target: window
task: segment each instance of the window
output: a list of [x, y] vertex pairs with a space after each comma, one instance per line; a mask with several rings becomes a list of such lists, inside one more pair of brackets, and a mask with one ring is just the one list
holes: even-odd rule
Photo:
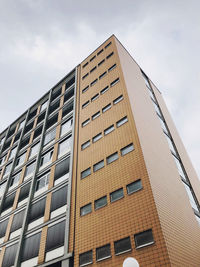
[[20, 123], [18, 130], [22, 129], [23, 128], [25, 124], [25, 120], [24, 120], [21, 122]]
[[52, 193], [51, 206], [50, 210], [51, 212], [56, 210], [66, 205], [67, 203], [68, 186], [66, 184], [65, 186], [57, 190]]
[[4, 176], [8, 174], [10, 172], [12, 164], [12, 162], [10, 163], [7, 165], [6, 165], [4, 173]]
[[100, 93], [101, 94], [103, 94], [109, 90], [109, 86], [107, 86], [101, 90]]
[[4, 165], [2, 164], [6, 161], [7, 155], [8, 154], [5, 154], [0, 160], [0, 165]]
[[65, 92], [64, 99], [64, 103], [65, 103], [71, 98], [74, 96], [74, 85], [73, 87], [69, 89]]
[[41, 158], [40, 163], [40, 167], [45, 166], [51, 162], [52, 161], [53, 151], [54, 150], [51, 150], [47, 152], [42, 155]]
[[53, 250], [64, 245], [65, 229], [65, 221], [62, 221], [52, 226], [48, 227], [47, 235], [46, 246], [46, 252]]
[[41, 232], [38, 233], [33, 235], [29, 237], [25, 238], [22, 253], [21, 262], [22, 262], [35, 257], [38, 256], [40, 243], [41, 233]]
[[96, 210], [107, 205], [107, 196], [103, 196], [105, 197], [102, 197], [94, 201], [96, 202], [94, 202], [95, 210]]
[[96, 57], [96, 55], [94, 55], [90, 60], [90, 62], [94, 60]]
[[7, 135], [7, 139], [15, 133], [16, 125], [12, 126], [14, 125], [12, 125], [9, 130], [9, 131]]
[[104, 167], [104, 160], [102, 160], [97, 163], [93, 165], [93, 171], [95, 172]]
[[9, 156], [9, 159], [13, 158], [15, 156], [17, 149], [17, 147], [16, 147], [12, 149]]
[[103, 78], [107, 73], [107, 71], [106, 71], [99, 76], [99, 80]]
[[150, 229], [148, 230], [134, 235], [135, 244], [136, 248], [142, 248], [142, 247], [150, 245], [154, 243], [153, 235], [152, 230], [153, 229]]
[[98, 57], [103, 51], [103, 49], [101, 49], [97, 54]]
[[88, 140], [88, 141], [84, 143], [81, 145], [81, 149], [83, 150], [90, 146], [90, 140]]
[[82, 127], [86, 126], [90, 121], [90, 118], [89, 118], [82, 123]]
[[63, 118], [71, 112], [73, 111], [73, 101], [71, 101], [71, 102], [66, 104], [63, 108], [62, 114], [62, 118]]
[[128, 122], [127, 116], [123, 117], [123, 118], [116, 122], [116, 126], [119, 127], [126, 123], [127, 122]]
[[12, 207], [14, 202], [15, 197], [15, 193], [17, 192], [15, 192], [11, 194], [10, 195], [5, 197], [2, 209], [2, 211], [4, 211]]
[[84, 93], [89, 89], [89, 85], [85, 87], [82, 91], [82, 93]]
[[34, 171], [36, 162], [35, 161], [31, 163], [32, 164], [27, 165], [25, 173], [25, 177], [31, 175]]
[[91, 73], [98, 68], [96, 66], [90, 70], [90, 74]]
[[50, 173], [50, 172], [47, 173], [41, 176], [37, 179], [36, 186], [36, 191], [37, 191], [47, 186], [49, 181]]
[[31, 205], [29, 214], [28, 218], [29, 222], [30, 223], [38, 219], [43, 217], [44, 216], [45, 208], [46, 201], [46, 197], [36, 202]]
[[30, 156], [29, 154], [29, 159], [33, 157], [38, 153], [40, 144], [39, 142], [37, 143], [31, 147]]
[[108, 59], [112, 56], [113, 56], [114, 52], [112, 52], [105, 58]]
[[99, 79], [96, 79], [90, 83], [90, 86], [92, 86], [96, 84], [98, 80]]
[[90, 73], [86, 73], [82, 78], [83, 81], [89, 74]]
[[8, 223], [9, 219], [9, 218], [5, 220], [0, 222], [0, 238], [4, 237], [6, 233]]
[[34, 121], [32, 121], [32, 122], [25, 126], [24, 135], [27, 133], [32, 130], [34, 123]]
[[62, 91], [62, 88], [60, 87], [61, 88], [57, 88], [53, 90], [51, 97], [51, 101], [53, 102], [57, 97], [61, 95]]
[[111, 125], [111, 126], [105, 129], [104, 131], [104, 135], [107, 135], [113, 131], [114, 131], [115, 127], [114, 129], [114, 125]]
[[111, 107], [111, 103], [109, 104], [102, 109], [102, 111], [103, 113], [110, 109]]
[[29, 195], [29, 194], [31, 183], [30, 182], [28, 183], [22, 187], [21, 187], [19, 196], [18, 203], [26, 199]]
[[21, 174], [21, 171], [19, 172], [12, 177], [11, 180], [10, 187], [19, 182]]
[[109, 42], [105, 47], [106, 50], [112, 43], [113, 42]]
[[16, 166], [22, 165], [24, 163], [26, 156], [26, 152], [25, 152], [19, 156], [16, 161]]
[[35, 116], [37, 113], [37, 107], [36, 109], [30, 112], [28, 116], [28, 120], [27, 118], [28, 121], [35, 117]]
[[92, 116], [92, 120], [93, 120], [99, 117], [100, 115], [100, 111], [99, 111], [93, 115]]
[[131, 251], [132, 247], [131, 249], [131, 244], [130, 237], [126, 237], [128, 238], [124, 238], [120, 240], [114, 242], [114, 245], [115, 255], [119, 255], [123, 253], [125, 253], [129, 251]]
[[46, 145], [55, 139], [56, 135], [56, 127], [54, 128], [45, 134], [44, 141], [44, 147]]
[[[42, 114], [38, 116], [37, 123], [37, 125], [44, 120], [45, 116], [45, 112], [42, 113]], [[37, 131], [37, 130], [36, 129], [36, 131]]]
[[130, 194], [131, 194], [138, 191], [142, 189], [142, 184], [141, 179], [138, 180], [131, 183], [126, 186], [127, 188], [127, 193]]
[[191, 205], [193, 209], [196, 209], [194, 210], [198, 211], [198, 208], [192, 192], [192, 190], [188, 185], [183, 182], [184, 186], [186, 191]]
[[10, 232], [13, 232], [21, 228], [22, 227], [25, 211], [25, 209], [17, 213], [15, 213], [12, 223], [11, 229]]
[[124, 197], [123, 188], [121, 188], [111, 193], [110, 194], [110, 201], [113, 202], [118, 200]]
[[100, 133], [98, 134], [92, 138], [93, 143], [94, 143], [101, 139], [102, 137], [102, 133]]
[[22, 139], [21, 143], [20, 144], [20, 150], [21, 150], [29, 144], [30, 139], [30, 135]]
[[89, 63], [87, 61], [83, 66], [82, 68], [85, 68]]
[[20, 131], [19, 133], [18, 133], [15, 135], [13, 144], [17, 142], [19, 140], [21, 133]]
[[118, 153], [119, 152], [116, 152], [112, 154], [107, 157], [106, 160], [107, 164], [109, 164], [115, 161], [119, 158]]
[[61, 182], [69, 177], [69, 171], [70, 163], [70, 159], [69, 157], [56, 164], [54, 176], [54, 183], [57, 184], [60, 182]]
[[81, 172], [81, 179], [82, 179], [90, 175], [91, 173], [91, 168], [90, 167], [85, 170]]
[[96, 260], [99, 261], [104, 260], [111, 257], [111, 253], [110, 244], [106, 244], [108, 245], [105, 245], [96, 249]]
[[123, 95], [121, 95], [113, 101], [113, 103], [114, 105], [118, 103], [123, 100]]
[[125, 147], [121, 149], [120, 148], [121, 154], [123, 156], [134, 150], [134, 147], [132, 142], [131, 144], [130, 144]]
[[118, 83], [119, 82], [119, 78], [116, 79], [112, 82], [111, 82], [110, 86], [112, 87]]
[[80, 211], [80, 215], [83, 216], [88, 214], [92, 212], [92, 207], [91, 203], [90, 203], [86, 205], [82, 207], [81, 207]]
[[71, 117], [70, 119], [64, 122], [61, 126], [61, 136], [62, 136], [68, 132], [70, 129], [71, 131], [72, 123], [73, 125], [73, 120]]
[[116, 64], [112, 65], [108, 70], [108, 72], [112, 71], [115, 67], [116, 69]]
[[48, 104], [48, 100], [44, 102], [41, 106], [40, 112], [41, 112], [46, 109]]
[[89, 105], [90, 101], [89, 100], [87, 101], [82, 105], [82, 109], [83, 109]]
[[4, 254], [2, 267], [7, 267], [14, 266], [15, 259], [18, 247], [18, 243], [16, 243], [11, 245], [7, 247], [6, 246], [5, 254]]
[[79, 255], [79, 265], [80, 267], [83, 266], [93, 263], [93, 259], [92, 250], [89, 251], [84, 253], [83, 253]]
[[104, 59], [98, 63], [98, 66], [102, 65], [105, 61], [105, 59]]
[[63, 141], [59, 143], [58, 152], [58, 157], [60, 157], [68, 152], [69, 152], [69, 151], [71, 147], [71, 136], [70, 136], [64, 140]]
[[2, 183], [0, 185], [0, 198], [2, 196], [5, 190], [6, 186], [6, 182]]
[[91, 102], [95, 101], [99, 96], [99, 94], [97, 94], [91, 98]]
[[187, 180], [186, 175], [181, 162], [179, 159], [174, 156], [172, 157], [174, 158], [178, 171], [180, 176], [185, 180]]

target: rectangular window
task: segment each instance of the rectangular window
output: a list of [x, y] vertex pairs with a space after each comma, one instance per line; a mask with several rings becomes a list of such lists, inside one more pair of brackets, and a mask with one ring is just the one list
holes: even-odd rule
[[89, 85], [85, 87], [82, 91], [82, 93], [84, 93], [89, 89]]
[[45, 134], [44, 141], [44, 146], [48, 144], [55, 139], [56, 135], [56, 127], [54, 128]]
[[141, 179], [138, 180], [131, 183], [126, 186], [127, 188], [127, 194], [131, 194], [138, 191], [142, 189], [142, 184]]
[[134, 235], [135, 244], [136, 248], [142, 248], [142, 247], [150, 245], [154, 243], [153, 232], [152, 234], [152, 229], [150, 229], [148, 230]]
[[119, 82], [119, 78], [115, 79], [112, 83], [111, 81], [110, 87], [112, 87], [118, 83]]
[[15, 197], [15, 193], [17, 192], [15, 192], [11, 194], [10, 195], [5, 197], [2, 209], [2, 211], [4, 211], [12, 207], [14, 202]]
[[65, 228], [65, 221], [62, 221], [52, 226], [48, 227], [47, 235], [46, 246], [46, 247], [45, 251], [47, 252], [55, 249], [59, 247], [64, 246]]
[[7, 247], [6, 248], [5, 253], [3, 259], [2, 267], [9, 267], [14, 266], [15, 259], [18, 247], [18, 243], [16, 243], [11, 245]]
[[29, 194], [31, 183], [30, 182], [28, 183], [22, 187], [20, 188], [20, 192], [19, 196], [18, 203], [26, 199], [29, 195]]
[[93, 257], [92, 250], [89, 251], [84, 253], [83, 253], [79, 255], [79, 265], [80, 267], [85, 266], [89, 264], [92, 264], [93, 262]]
[[48, 100], [44, 102], [41, 106], [40, 112], [41, 112], [46, 109], [48, 104]]
[[107, 196], [105, 196], [100, 198], [96, 200], [95, 200], [94, 204], [95, 210], [96, 210], [103, 207], [107, 205]]
[[20, 179], [21, 173], [21, 171], [19, 172], [12, 177], [11, 180], [10, 187], [18, 183]]
[[54, 89], [52, 93], [51, 99], [52, 103], [56, 98], [60, 96], [62, 92], [62, 88], [61, 87], [59, 88]]
[[13, 158], [15, 156], [17, 149], [17, 147], [16, 147], [12, 149], [9, 156], [9, 159]]
[[102, 137], [102, 133], [100, 133], [98, 134], [92, 138], [92, 142], [94, 143], [101, 139]]
[[52, 193], [51, 206], [50, 211], [52, 212], [66, 205], [67, 203], [68, 187], [66, 184], [65, 186], [57, 190]]
[[126, 115], [125, 117], [124, 117], [118, 121], [116, 122], [116, 126], [119, 127], [126, 123], [127, 121], [128, 123], [128, 119]]
[[24, 120], [21, 122], [20, 123], [18, 130], [18, 131], [23, 128], [25, 124], [25, 120]]
[[21, 228], [22, 226], [23, 221], [25, 213], [25, 209], [17, 213], [15, 213], [12, 223], [12, 224], [10, 232], [13, 232]]
[[70, 159], [69, 157], [56, 164], [54, 178], [54, 183], [57, 184], [63, 181], [68, 178], [69, 178], [69, 171], [70, 163]]
[[81, 145], [81, 149], [83, 150], [90, 146], [90, 140], [88, 140], [88, 141], [84, 143]]
[[33, 157], [37, 154], [39, 150], [40, 142], [37, 143], [31, 147], [30, 156], [29, 154], [29, 159]]
[[92, 207], [91, 203], [88, 204], [80, 208], [80, 215], [83, 216], [88, 214], [92, 212]]
[[104, 63], [105, 61], [105, 59], [104, 59], [98, 63], [98, 67]]
[[60, 106], [60, 99], [58, 99], [58, 100], [54, 102], [54, 103], [50, 105], [49, 110], [49, 114], [51, 114], [57, 110]]
[[70, 136], [64, 140], [63, 141], [59, 143], [58, 150], [58, 158], [69, 152], [71, 148], [71, 136]]
[[102, 109], [103, 114], [104, 113], [111, 108], [111, 103], [109, 104], [103, 108]]
[[68, 132], [70, 130], [71, 130], [73, 122], [73, 120], [71, 117], [70, 119], [64, 122], [61, 126], [61, 136], [62, 136]]
[[81, 67], [84, 68], [90, 63], [87, 62]]
[[31, 163], [32, 164], [27, 165], [25, 173], [25, 177], [30, 175], [34, 172], [35, 168], [36, 161], [35, 163], [35, 161]]
[[95, 172], [99, 170], [104, 167], [104, 160], [101, 160], [101, 161], [93, 165], [93, 171]]
[[0, 160], [0, 165], [4, 165], [2, 164], [5, 163], [7, 156], [7, 154], [5, 154]]
[[134, 150], [134, 147], [132, 142], [131, 144], [130, 144], [125, 147], [121, 149], [120, 150], [122, 156], [123, 156]]
[[125, 253], [131, 251], [132, 247], [131, 249], [131, 244], [130, 237], [126, 237], [128, 238], [124, 238], [120, 240], [114, 242], [114, 245], [115, 255], [119, 255], [123, 253]]
[[99, 96], [99, 94], [97, 94], [91, 98], [91, 102], [95, 101]]
[[89, 118], [82, 123], [82, 127], [84, 127], [90, 122], [90, 118]]
[[38, 256], [40, 244], [41, 232], [38, 233], [29, 237], [25, 238], [22, 253], [21, 262], [22, 262], [35, 257]]
[[87, 101], [82, 105], [82, 109], [83, 109], [89, 105], [90, 101], [89, 100]]
[[9, 218], [5, 220], [0, 222], [0, 238], [4, 237], [6, 233], [8, 223], [9, 219]]
[[86, 73], [82, 78], [83, 81], [89, 74], [90, 73]]
[[108, 72], [109, 72], [116, 68], [116, 64], [112, 65], [108, 70]]
[[101, 94], [103, 94], [109, 90], [109, 86], [107, 86], [101, 90], [100, 93]]
[[96, 79], [90, 83], [90, 86], [92, 86], [96, 84], [98, 80], [99, 79]]
[[63, 108], [62, 114], [62, 118], [63, 118], [73, 111], [73, 101], [71, 101], [71, 102], [66, 104]]
[[112, 43], [113, 42], [109, 42], [105, 47], [106, 50]]
[[107, 244], [107, 245], [100, 247], [96, 249], [96, 260], [99, 261], [104, 260], [111, 257], [111, 253], [110, 244]]
[[26, 156], [26, 152], [28, 151], [26, 151], [18, 157], [16, 161], [16, 166], [22, 165], [25, 161]]
[[123, 188], [121, 188], [111, 193], [110, 194], [110, 201], [113, 202], [114, 202], [124, 197]]
[[50, 172], [47, 173], [43, 175], [38, 178], [37, 177], [36, 187], [36, 191], [37, 191], [47, 186], [48, 186], [50, 174]]
[[97, 54], [98, 57], [103, 51], [103, 49], [101, 49]]
[[5, 190], [6, 186], [6, 182], [4, 182], [0, 184], [0, 198], [2, 196]]
[[96, 57], [96, 55], [94, 55], [90, 60], [91, 63]]
[[48, 164], [50, 164], [52, 160], [53, 154], [53, 150], [51, 150], [47, 152], [42, 155], [40, 161], [40, 167], [45, 166]]
[[92, 116], [92, 120], [94, 120], [100, 116], [100, 111], [99, 111], [93, 115]]
[[114, 105], [118, 103], [123, 100], [123, 95], [120, 95], [120, 96], [116, 98], [113, 102]]
[[107, 73], [107, 71], [106, 71], [99, 76], [99, 80], [103, 78]]
[[115, 161], [119, 158], [118, 153], [119, 152], [116, 152], [112, 154], [107, 157], [106, 156], [106, 160], [107, 164], [109, 164]]
[[4, 176], [8, 174], [8, 172], [9, 174], [11, 169], [12, 163], [13, 162], [9, 163], [10, 164], [6, 165], [4, 173]]
[[90, 167], [85, 170], [81, 172], [81, 179], [82, 179], [90, 175], [91, 173], [91, 167]]
[[90, 74], [91, 73], [98, 68], [96, 66], [90, 70]]
[[112, 52], [105, 58], [108, 59], [113, 56], [114, 52]]
[[114, 129], [114, 125], [111, 125], [111, 126], [105, 129], [104, 131], [104, 135], [107, 135], [113, 131], [114, 131], [115, 127]]
[[28, 222], [30, 223], [38, 219], [43, 217], [44, 216], [45, 208], [46, 201], [46, 197], [45, 197], [40, 200], [36, 202], [31, 205], [29, 214], [28, 218]]

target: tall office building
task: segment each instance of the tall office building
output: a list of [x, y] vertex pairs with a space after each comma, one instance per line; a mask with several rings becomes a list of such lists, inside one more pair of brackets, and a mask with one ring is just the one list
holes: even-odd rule
[[15, 266], [68, 267], [77, 266], [122, 267], [128, 257], [136, 258], [141, 267], [175, 266], [186, 267], [200, 267], [200, 183], [186, 152], [163, 100], [161, 93], [128, 53], [115, 36], [112, 36], [98, 48], [50, 90], [5, 130], [0, 135], [0, 266], [5, 267]]

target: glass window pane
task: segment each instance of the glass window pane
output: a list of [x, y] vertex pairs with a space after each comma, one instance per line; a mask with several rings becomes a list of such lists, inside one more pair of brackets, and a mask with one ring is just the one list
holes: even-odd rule
[[125, 147], [120, 150], [121, 151], [121, 155], [123, 156], [134, 150], [134, 147], [132, 143], [130, 144], [129, 145]]
[[61, 156], [69, 151], [71, 147], [71, 136], [69, 137], [60, 143], [59, 144], [58, 152], [58, 156]]
[[151, 229], [146, 231], [145, 231], [134, 235], [135, 244], [136, 248], [138, 248], [153, 244], [154, 242], [153, 234]]
[[82, 217], [83, 216], [92, 212], [92, 207], [91, 203], [90, 203], [86, 205], [80, 209], [80, 213]]
[[119, 199], [123, 198], [124, 194], [123, 192], [123, 188], [121, 188], [115, 191], [110, 194], [110, 201], [113, 202]]
[[71, 130], [72, 125], [73, 121], [71, 117], [70, 119], [65, 122], [61, 125], [61, 136], [62, 136], [68, 132], [70, 130]]
[[108, 164], [109, 164], [115, 161], [119, 158], [118, 153], [119, 152], [116, 152], [112, 154], [106, 158], [107, 165]]
[[107, 244], [107, 245], [100, 247], [96, 249], [96, 260], [98, 261], [109, 258], [111, 257], [111, 253], [110, 244]]
[[105, 206], [107, 205], [107, 196], [105, 196], [99, 199], [95, 200], [95, 210]]
[[91, 169], [89, 166], [89, 168], [85, 170], [82, 172], [81, 173], [81, 177], [82, 179], [86, 177], [91, 174]]
[[115, 255], [118, 255], [129, 251], [133, 248], [131, 248], [131, 244], [130, 237], [128, 237], [123, 239], [122, 239], [114, 242], [114, 245]]
[[79, 255], [79, 266], [84, 266], [88, 264], [91, 264], [93, 261], [92, 250], [87, 252], [86, 252]]
[[127, 122], [128, 122], [127, 116], [125, 116], [125, 117], [116, 122], [117, 127], [119, 127], [126, 123]]
[[130, 194], [136, 192], [141, 189], [142, 189], [142, 184], [141, 180], [136, 180], [138, 181], [134, 181], [134, 182], [129, 184], [128, 186], [127, 184], [127, 193]]
[[104, 160], [101, 161], [93, 165], [93, 171], [95, 172], [104, 167]]
[[114, 132], [115, 127], [114, 129], [114, 125], [111, 125], [111, 126], [104, 130], [104, 135], [106, 135], [112, 132], [113, 130]]
[[54, 225], [49, 227], [47, 233], [46, 248], [46, 252], [53, 250], [64, 245], [65, 229], [65, 220]]
[[94, 143], [101, 139], [102, 137], [102, 133], [100, 133], [98, 134], [92, 138], [93, 143]]

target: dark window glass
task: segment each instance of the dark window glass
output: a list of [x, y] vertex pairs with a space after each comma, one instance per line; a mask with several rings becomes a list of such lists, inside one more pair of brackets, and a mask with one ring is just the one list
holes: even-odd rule
[[119, 158], [118, 153], [119, 152], [116, 152], [112, 154], [106, 158], [107, 165], [108, 164], [109, 164], [115, 161]]
[[36, 129], [34, 133], [33, 140], [34, 140], [41, 135], [43, 126], [41, 125], [40, 127]]
[[100, 93], [100, 94], [104, 94], [105, 92], [109, 90], [109, 86], [107, 86], [101, 90]]
[[80, 211], [80, 215], [83, 216], [88, 214], [92, 212], [92, 207], [91, 203], [90, 203], [86, 205], [82, 207], [81, 207]]
[[49, 110], [49, 114], [53, 113], [53, 112], [59, 108], [60, 104], [60, 99], [58, 100], [54, 103], [51, 105], [50, 104]]
[[84, 68], [90, 63], [87, 62], [81, 67]]
[[12, 137], [10, 140], [5, 142], [3, 147], [2, 152], [6, 150], [9, 146], [10, 147]]
[[58, 113], [52, 116], [52, 117], [48, 119], [46, 127], [46, 129], [48, 129], [52, 126], [57, 123], [58, 117]]
[[65, 221], [63, 221], [59, 223], [52, 226], [48, 228], [46, 244], [46, 252], [57, 248], [64, 245], [65, 229]]
[[112, 55], [113, 57], [114, 52], [111, 52], [106, 58], [109, 59]]
[[48, 265], [47, 267], [63, 267], [61, 265], [61, 261], [57, 262], [53, 264]]
[[107, 71], [106, 71], [100, 75], [99, 78], [100, 79], [104, 77], [107, 73]]
[[29, 144], [30, 136], [29, 134], [29, 136], [23, 139], [22, 140], [20, 146], [20, 150]]
[[27, 118], [28, 121], [32, 119], [34, 116], [35, 118], [35, 116], [37, 113], [37, 109], [35, 109], [35, 110], [30, 112], [28, 116], [28, 120]]
[[122, 239], [114, 242], [114, 247], [115, 253], [116, 255], [127, 252], [131, 250], [131, 244], [130, 237], [129, 237]]
[[5, 253], [4, 255], [2, 267], [9, 267], [14, 265], [14, 263], [17, 251], [18, 245], [18, 243], [15, 243], [15, 244], [8, 247], [6, 247]]
[[10, 129], [8, 134], [7, 137], [8, 138], [14, 134], [16, 127], [15, 125], [14, 128]]
[[34, 124], [34, 121], [30, 123], [25, 127], [24, 134], [24, 135], [32, 129]]
[[96, 79], [90, 83], [90, 86], [92, 86], [97, 83], [98, 79]]
[[96, 55], [94, 55], [90, 60], [90, 62], [94, 60], [96, 57]]
[[107, 245], [100, 247], [96, 249], [96, 260], [99, 261], [104, 259], [109, 258], [111, 257], [111, 253], [110, 244], [107, 244]]
[[51, 102], [52, 101], [57, 98], [57, 97], [61, 95], [62, 88], [58, 88], [60, 89], [53, 90], [51, 98]]
[[82, 93], [86, 92], [89, 88], [89, 85], [85, 87], [82, 91]]
[[91, 249], [90, 251], [83, 253], [79, 255], [79, 266], [83, 266], [89, 264], [93, 262], [92, 250]]
[[69, 170], [70, 158], [67, 158], [57, 164], [55, 168], [55, 170], [54, 181], [62, 177], [68, 173], [69, 173]]
[[21, 134], [21, 130], [20, 132], [16, 134], [14, 139], [14, 143], [19, 140]]
[[13, 220], [11, 228], [11, 232], [17, 231], [16, 230], [21, 228], [22, 226], [23, 221], [25, 212], [25, 210], [23, 210], [15, 214]]
[[119, 78], [116, 79], [112, 82], [111, 82], [110, 86], [112, 87], [113, 86], [119, 82]]
[[134, 181], [134, 182], [129, 184], [128, 186], [127, 184], [127, 193], [130, 194], [136, 192], [141, 189], [142, 189], [142, 183], [140, 179], [136, 181]]
[[81, 172], [81, 179], [82, 179], [90, 175], [91, 173], [91, 168], [90, 167], [85, 170]]
[[116, 123], [117, 127], [119, 127], [126, 123], [127, 122], [128, 122], [127, 116], [124, 117], [118, 121]]
[[123, 198], [124, 194], [123, 192], [123, 188], [121, 188], [111, 193], [110, 194], [110, 201], [113, 202], [119, 199]]
[[101, 160], [101, 161], [93, 165], [93, 171], [95, 172], [104, 167], [104, 160]]
[[120, 148], [121, 154], [123, 156], [134, 150], [134, 147], [132, 142], [131, 144], [130, 144], [125, 147], [121, 149]]
[[96, 66], [94, 67], [90, 70], [90, 74], [91, 73], [96, 69], [98, 68]]
[[69, 103], [63, 107], [62, 116], [62, 118], [72, 111], [73, 109], [73, 102], [71, 102]]
[[82, 106], [82, 110], [83, 109], [88, 106], [90, 102], [88, 101], [90, 100], [86, 101]]
[[44, 216], [45, 209], [46, 197], [44, 198], [41, 199], [43, 200], [40, 200], [35, 203], [31, 205], [29, 216], [29, 223], [40, 218]]
[[26, 238], [24, 241], [23, 249], [22, 252], [22, 256], [21, 261], [25, 261], [34, 257], [38, 256], [39, 251], [40, 241], [41, 233], [38, 233], [34, 235]]
[[102, 49], [96, 54], [99, 55], [103, 52], [103, 49]]
[[[45, 112], [42, 113], [42, 114], [38, 116], [37, 123], [38, 124], [44, 120], [45, 116]], [[37, 131], [37, 130], [36, 129], [36, 131]], [[36, 137], [35, 136], [35, 138], [36, 138]]]
[[108, 105], [103, 108], [102, 109], [103, 114], [105, 112], [111, 108], [111, 104], [108, 104]]
[[105, 59], [104, 59], [98, 63], [98, 66], [102, 65], [105, 61]]
[[105, 197], [100, 198], [96, 200], [95, 200], [94, 204], [95, 206], [95, 210], [105, 206], [107, 205], [107, 196], [103, 196]]
[[105, 49], [109, 47], [112, 43], [113, 42], [109, 42], [105, 47]]
[[64, 97], [64, 103], [70, 99], [74, 94], [74, 85], [73, 87], [66, 91]]
[[21, 188], [18, 201], [19, 202], [23, 200], [28, 197], [31, 184], [30, 182], [25, 185], [26, 186], [21, 187]]
[[7, 227], [9, 219], [9, 218], [1, 222], [0, 223], [0, 238], [4, 237], [6, 232]]
[[112, 65], [108, 70], [108, 72], [109, 72], [115, 68], [116, 66], [116, 64]]
[[106, 135], [112, 132], [113, 130], [114, 132], [115, 127], [114, 129], [114, 125], [111, 125], [111, 126], [105, 129], [104, 131], [104, 135]]
[[150, 245], [154, 243], [154, 237], [153, 239], [152, 229], [150, 229], [148, 230], [134, 235], [135, 244], [136, 248], [139, 248], [145, 246]]
[[13, 193], [5, 198], [2, 209], [2, 211], [6, 210], [13, 206], [15, 195], [16, 192]]
[[68, 87], [69, 88], [73, 83], [74, 85], [75, 79], [75, 75], [73, 75], [66, 83], [66, 91]]
[[82, 78], [83, 81], [89, 74], [90, 73], [86, 73]]
[[51, 206], [50, 212], [51, 210], [51, 212], [67, 204], [67, 198], [68, 186], [65, 186], [60, 189], [52, 193]]

